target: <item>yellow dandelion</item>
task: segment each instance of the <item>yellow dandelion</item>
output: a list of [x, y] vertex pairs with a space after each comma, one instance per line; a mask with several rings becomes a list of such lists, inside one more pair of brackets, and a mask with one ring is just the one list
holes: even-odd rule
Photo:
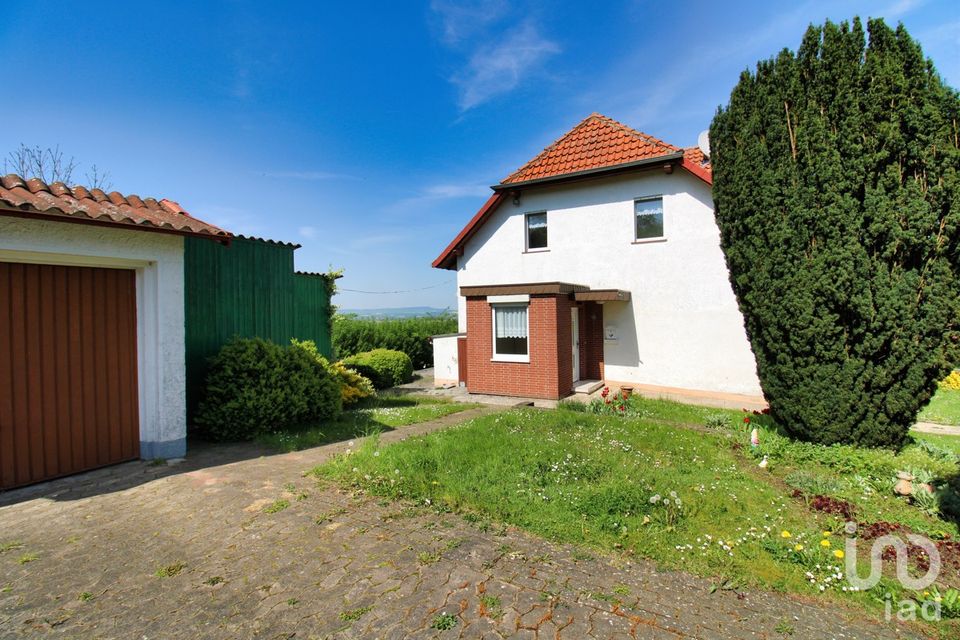
[[782, 538], [790, 538], [791, 536], [790, 532], [786, 530], [783, 530], [780, 535], [781, 535]]
[[831, 545], [830, 541], [826, 539], [822, 539], [824, 540], [821, 540], [820, 545], [824, 547], [830, 547]]
[[798, 552], [803, 550], [804, 548], [805, 547], [801, 544], [797, 544], [794, 546], [794, 550]]
[[838, 549], [839, 550], [834, 550], [833, 554], [836, 558], [841, 559], [845, 556], [843, 551]]
[[832, 532], [830, 531], [823, 531], [822, 535], [826, 538], [832, 535]]

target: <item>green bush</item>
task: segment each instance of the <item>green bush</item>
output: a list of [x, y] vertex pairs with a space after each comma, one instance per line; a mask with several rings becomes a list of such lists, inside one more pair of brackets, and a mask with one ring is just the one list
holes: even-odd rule
[[384, 389], [396, 386], [410, 381], [413, 376], [413, 366], [410, 357], [404, 352], [386, 349], [376, 349], [355, 355], [343, 360], [344, 365], [371, 380], [376, 389]]
[[238, 339], [226, 344], [211, 360], [203, 399], [200, 404], [196, 421], [205, 436], [213, 440], [248, 440], [267, 432], [313, 421], [334, 418], [342, 410], [340, 386], [326, 368], [307, 351], [296, 346], [284, 347], [260, 338]]
[[456, 316], [448, 314], [434, 317], [420, 317], [400, 319], [371, 319], [359, 318], [353, 315], [338, 315], [334, 316], [333, 329], [333, 341], [335, 352], [338, 358], [343, 358], [379, 348], [391, 349], [404, 352], [410, 357], [416, 370], [433, 366], [433, 352], [429, 338], [434, 335], [456, 333], [458, 324]]
[[759, 378], [774, 417], [792, 436], [815, 442], [899, 447], [906, 443], [910, 426], [958, 357], [960, 250], [960, 151], [957, 134], [960, 105], [957, 92], [946, 85], [901, 24], [894, 31], [879, 18], [868, 22], [869, 42], [859, 21], [810, 26], [796, 54], [787, 50], [743, 73], [726, 106], [717, 113], [710, 130], [715, 214], [730, 275], [756, 360]]
[[376, 391], [370, 379], [353, 370], [348, 368], [341, 362], [330, 363], [320, 352], [314, 341], [291, 339], [291, 345], [307, 352], [325, 368], [336, 380], [341, 392], [341, 398], [343, 406], [355, 405], [359, 400], [376, 395]]

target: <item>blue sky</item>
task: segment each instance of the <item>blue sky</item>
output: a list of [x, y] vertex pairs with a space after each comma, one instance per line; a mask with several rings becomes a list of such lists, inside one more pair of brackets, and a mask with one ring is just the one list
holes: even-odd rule
[[[357, 3], [260, 1], [75, 2], [6, 0], [0, 32], [0, 49], [7, 97], [0, 104], [0, 152], [20, 145], [59, 146], [84, 166], [94, 164], [109, 171], [112, 187], [125, 193], [171, 198], [199, 217], [240, 233], [298, 242], [297, 269], [345, 268], [337, 303], [352, 308], [415, 306], [455, 307], [455, 273], [431, 269], [430, 263], [487, 198], [489, 188], [594, 110], [678, 145], [693, 145], [743, 70], [785, 47], [795, 49], [807, 24], [872, 15], [903, 22], [950, 85], [960, 88], [960, 6], [953, 0], [914, 0], [807, 2], [467, 2], [458, 1]], [[354, 293], [362, 291], [415, 291], [395, 294]]]

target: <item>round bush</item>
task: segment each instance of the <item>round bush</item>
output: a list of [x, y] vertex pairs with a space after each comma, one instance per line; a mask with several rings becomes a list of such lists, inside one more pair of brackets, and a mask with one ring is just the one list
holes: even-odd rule
[[370, 379], [345, 366], [341, 361], [332, 363], [320, 353], [314, 341], [291, 339], [291, 346], [303, 350], [324, 367], [336, 381], [340, 389], [343, 406], [353, 405], [365, 398], [375, 395], [375, 389]]
[[387, 349], [374, 349], [374, 350], [354, 355], [343, 360], [343, 364], [372, 381], [376, 389], [384, 389], [399, 385], [410, 381], [413, 376], [413, 367], [411, 359], [406, 353]]
[[204, 397], [199, 406], [196, 422], [204, 434], [212, 440], [249, 440], [263, 433], [312, 421], [335, 417], [341, 410], [341, 397], [339, 384], [325, 367], [304, 350], [294, 347], [284, 347], [259, 338], [235, 339], [226, 345], [211, 359]]

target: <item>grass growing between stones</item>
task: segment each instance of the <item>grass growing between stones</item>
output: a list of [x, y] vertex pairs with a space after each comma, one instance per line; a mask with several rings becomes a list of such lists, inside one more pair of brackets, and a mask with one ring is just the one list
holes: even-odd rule
[[382, 395], [361, 401], [357, 407], [346, 410], [335, 420], [327, 423], [280, 431], [260, 436], [258, 441], [275, 449], [288, 452], [304, 449], [392, 430], [396, 428], [424, 422], [470, 409], [479, 405], [453, 402], [444, 398], [420, 395]]
[[[463, 513], [468, 520], [506, 522], [553, 540], [583, 545], [585, 549], [652, 559], [665, 568], [686, 570], [712, 579], [719, 590], [757, 588], [805, 594], [862, 605], [881, 613], [885, 594], [921, 599], [923, 594], [908, 593], [889, 576], [868, 592], [855, 590], [844, 574], [844, 524], [850, 517], [863, 527], [876, 523], [893, 523], [941, 541], [957, 537], [957, 524], [928, 513], [889, 491], [897, 469], [921, 469], [937, 478], [957, 473], [957, 461], [938, 450], [912, 445], [900, 452], [810, 445], [787, 439], [770, 424], [759, 424], [761, 447], [751, 450], [748, 432], [766, 417], [632, 397], [626, 417], [591, 414], [583, 411], [522, 409], [481, 417], [439, 432], [381, 448], [377, 438], [365, 439], [355, 451], [315, 468], [314, 474], [376, 495], [411, 500], [437, 510]], [[944, 572], [941, 588], [960, 586], [960, 576], [955, 568]], [[861, 576], [866, 575], [867, 544], [863, 543]], [[764, 454], [769, 458], [767, 469], [757, 467]]]

